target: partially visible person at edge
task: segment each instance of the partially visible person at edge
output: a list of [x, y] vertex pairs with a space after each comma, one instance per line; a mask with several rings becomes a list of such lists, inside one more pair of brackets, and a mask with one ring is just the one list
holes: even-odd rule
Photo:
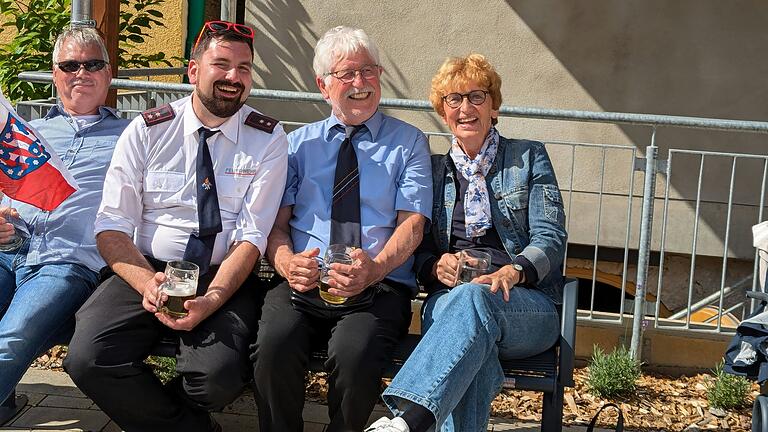
[[[377, 48], [364, 31], [343, 26], [330, 29], [317, 43], [313, 65], [317, 85], [333, 111], [327, 119], [302, 127], [290, 134], [288, 181], [278, 217], [269, 238], [268, 256], [283, 281], [267, 293], [253, 356], [255, 384], [261, 432], [302, 432], [305, 379], [311, 346], [327, 346], [329, 358], [324, 367], [329, 373], [328, 409], [330, 420], [328, 432], [363, 430], [379, 394], [381, 376], [393, 348], [410, 324], [410, 299], [417, 293], [412, 254], [423, 236], [424, 224], [430, 213], [432, 197], [428, 145], [425, 135], [415, 127], [381, 113], [377, 108], [381, 97], [380, 76], [382, 72]], [[326, 303], [318, 295], [319, 270], [317, 260], [332, 243], [352, 247], [350, 264], [330, 264], [328, 293], [348, 300], [340, 305]]]
[[[499, 359], [525, 358], [546, 350], [556, 342], [559, 334], [558, 306], [563, 284], [561, 269], [566, 241], [562, 200], [550, 159], [543, 143], [502, 137], [495, 128], [501, 102], [501, 78], [483, 55], [473, 54], [463, 58], [450, 58], [441, 67], [432, 81], [430, 102], [454, 135], [448, 154], [433, 157], [434, 202], [431, 231], [420, 245], [415, 266], [420, 281], [430, 293], [423, 307], [423, 338], [382, 396], [396, 417], [379, 419], [367, 431], [385, 432], [456, 431], [486, 431], [491, 402], [501, 388], [504, 376]], [[491, 255], [490, 272], [458, 286], [458, 251], [482, 249]]]
[[[263, 252], [278, 209], [285, 183], [287, 164], [287, 139], [280, 124], [245, 105], [252, 83], [253, 30], [247, 26], [220, 21], [206, 22], [192, 51], [187, 75], [194, 86], [193, 95], [137, 116], [119, 139], [107, 176], [95, 228], [99, 250], [115, 275], [106, 280], [77, 314], [77, 325], [64, 366], [78, 387], [125, 431], [216, 431], [222, 429], [209, 414], [234, 400], [251, 379], [247, 350], [255, 331], [264, 294], [251, 270]], [[156, 304], [166, 262], [179, 260], [195, 263], [200, 271], [196, 298], [183, 302], [188, 315], [177, 319], [158, 310]], [[164, 387], [142, 361], [164, 334], [178, 339], [176, 378]]]
[[[59, 99], [44, 118], [29, 122], [60, 157], [64, 165], [79, 184], [79, 189], [52, 211], [46, 212], [4, 196], [0, 209], [0, 243], [8, 244], [16, 233], [24, 240], [16, 249], [0, 252], [0, 401], [6, 400], [32, 361], [55, 344], [68, 342], [74, 328], [74, 314], [97, 287], [100, 269], [106, 265], [97, 251], [93, 229], [105, 176], [117, 139], [128, 123], [113, 109], [104, 105], [111, 79], [111, 71], [104, 42], [98, 32], [91, 28], [67, 28], [57, 37], [53, 52], [53, 80]], [[17, 231], [9, 221], [9, 214], [26, 227]]]

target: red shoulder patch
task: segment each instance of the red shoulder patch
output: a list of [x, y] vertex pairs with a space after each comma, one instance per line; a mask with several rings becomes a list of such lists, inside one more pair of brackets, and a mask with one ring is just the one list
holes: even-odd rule
[[144, 119], [147, 126], [152, 126], [172, 119], [176, 116], [175, 112], [169, 104], [167, 104], [162, 106], [142, 112], [142, 116]]
[[244, 123], [247, 125], [263, 131], [268, 133], [272, 133], [278, 122], [277, 120], [267, 116], [260, 114], [256, 112], [251, 112], [246, 119]]

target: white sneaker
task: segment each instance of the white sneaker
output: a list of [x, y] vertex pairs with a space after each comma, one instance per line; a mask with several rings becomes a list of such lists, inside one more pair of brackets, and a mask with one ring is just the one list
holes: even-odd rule
[[386, 417], [383, 417], [378, 420], [369, 426], [364, 432], [411, 432], [407, 424], [401, 417], [397, 417], [390, 419]]

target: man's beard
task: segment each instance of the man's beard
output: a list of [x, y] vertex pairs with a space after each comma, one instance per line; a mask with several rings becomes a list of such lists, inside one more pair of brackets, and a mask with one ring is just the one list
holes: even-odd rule
[[[245, 104], [245, 100], [240, 100], [244, 88], [243, 84], [230, 82], [224, 80], [220, 80], [213, 83], [212, 87], [212, 91], [210, 95], [205, 94], [198, 90], [197, 95], [205, 108], [214, 115], [221, 118], [227, 118], [233, 116]], [[241, 92], [236, 99], [230, 99], [218, 98], [214, 96], [217, 85], [225, 85], [239, 88]]]

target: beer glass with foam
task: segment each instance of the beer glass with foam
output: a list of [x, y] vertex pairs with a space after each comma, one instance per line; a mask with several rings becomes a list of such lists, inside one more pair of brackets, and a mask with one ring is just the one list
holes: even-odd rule
[[199, 269], [196, 264], [186, 261], [171, 261], [167, 263], [165, 271], [166, 279], [164, 283], [160, 286], [158, 298], [158, 310], [171, 316], [179, 318], [187, 316], [188, 310], [184, 307], [184, 303], [188, 300], [194, 299], [196, 296], [199, 273]]

